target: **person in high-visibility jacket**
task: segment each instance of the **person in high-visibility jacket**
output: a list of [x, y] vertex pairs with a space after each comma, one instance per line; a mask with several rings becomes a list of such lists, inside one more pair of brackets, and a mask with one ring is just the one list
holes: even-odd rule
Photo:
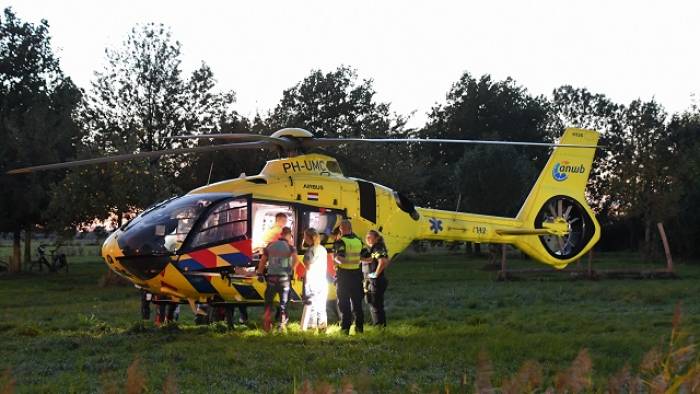
[[341, 329], [343, 333], [348, 334], [354, 318], [355, 328], [355, 333], [362, 333], [364, 326], [364, 318], [362, 306], [363, 300], [363, 276], [360, 266], [360, 256], [363, 246], [361, 239], [353, 233], [351, 222], [346, 219], [341, 222], [340, 226], [341, 238], [334, 243], [334, 261], [336, 265], [336, 277], [337, 281], [336, 286], [337, 300], [341, 321]]

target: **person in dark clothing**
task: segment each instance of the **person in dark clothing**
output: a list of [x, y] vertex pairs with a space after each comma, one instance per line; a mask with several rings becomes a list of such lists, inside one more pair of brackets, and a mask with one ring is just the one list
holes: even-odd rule
[[150, 306], [152, 297], [152, 294], [142, 289], [141, 294], [141, 315], [143, 320], [150, 320], [150, 314], [151, 310]]
[[239, 313], [238, 324], [245, 325], [249, 324], [248, 323], [248, 315], [247, 306], [245, 305], [239, 305], [238, 307]]
[[352, 226], [350, 221], [346, 219], [341, 222], [340, 226], [341, 238], [334, 243], [334, 261], [336, 265], [336, 291], [338, 307], [340, 313], [341, 323], [341, 329], [343, 333], [348, 334], [354, 318], [356, 334], [362, 333], [364, 326], [364, 318], [362, 306], [363, 291], [362, 286], [363, 277], [360, 267], [360, 255], [363, 245], [361, 239], [356, 236], [352, 231]]
[[160, 296], [154, 299], [160, 302], [156, 302], [156, 312], [155, 321], [156, 325], [171, 323], [176, 322], [179, 317], [179, 302], [174, 302], [165, 297]]
[[367, 234], [365, 239], [368, 247], [363, 250], [362, 268], [364, 279], [364, 283], [365, 299], [370, 308], [373, 325], [384, 327], [386, 326], [386, 316], [384, 306], [384, 295], [388, 285], [388, 281], [385, 274], [385, 271], [389, 263], [389, 259], [388, 252], [381, 235], [376, 230], [370, 230]]

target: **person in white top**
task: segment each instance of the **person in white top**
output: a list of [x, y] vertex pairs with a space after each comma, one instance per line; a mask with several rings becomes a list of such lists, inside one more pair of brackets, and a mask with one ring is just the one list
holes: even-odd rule
[[307, 298], [310, 303], [305, 307], [305, 311], [302, 323], [302, 330], [318, 328], [321, 333], [325, 332], [327, 325], [327, 317], [326, 308], [328, 293], [327, 268], [327, 252], [324, 246], [322, 246], [319, 233], [314, 228], [310, 228], [304, 231], [304, 242], [308, 247], [303, 260], [306, 267], [305, 284], [305, 290]]

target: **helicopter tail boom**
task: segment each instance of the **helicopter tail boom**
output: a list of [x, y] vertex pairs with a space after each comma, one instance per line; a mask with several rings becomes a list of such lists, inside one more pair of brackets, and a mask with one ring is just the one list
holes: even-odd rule
[[567, 129], [559, 142], [567, 147], [556, 147], [516, 217], [510, 218], [419, 208], [418, 211], [425, 223], [421, 227], [419, 239], [512, 244], [536, 260], [560, 268], [576, 260], [592, 248], [600, 237], [600, 227], [585, 199], [585, 190], [596, 148], [569, 147], [573, 145], [596, 146], [600, 134], [594, 131], [577, 129]]

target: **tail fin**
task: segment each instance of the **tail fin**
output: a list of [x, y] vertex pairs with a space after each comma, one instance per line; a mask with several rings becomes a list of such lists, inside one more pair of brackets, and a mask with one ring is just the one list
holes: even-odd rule
[[[548, 229], [560, 234], [535, 235], [535, 234], [517, 237], [515, 245], [533, 258], [561, 268], [579, 258], [593, 247], [600, 237], [600, 226], [585, 199], [585, 190], [595, 152], [595, 148], [556, 147], [516, 218], [523, 223], [525, 228]], [[596, 146], [599, 138], [597, 131], [567, 128], [559, 143], [563, 144]]]

